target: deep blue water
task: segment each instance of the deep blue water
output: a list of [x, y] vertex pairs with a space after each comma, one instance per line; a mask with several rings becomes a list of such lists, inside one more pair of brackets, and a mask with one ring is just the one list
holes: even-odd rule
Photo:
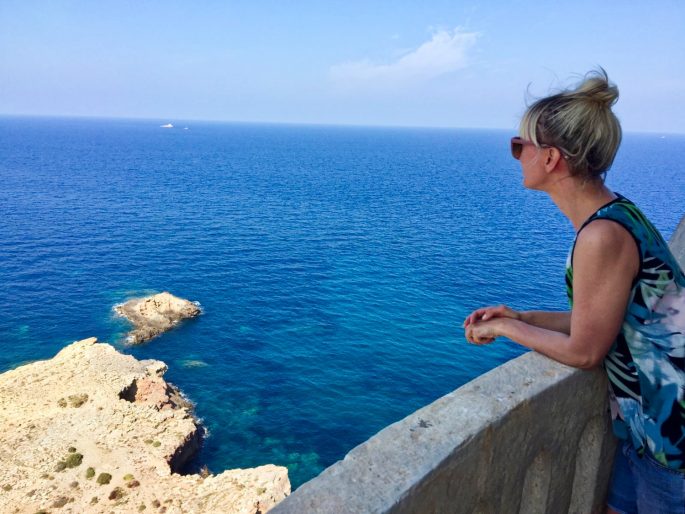
[[[544, 194], [523, 190], [518, 164], [509, 156], [507, 131], [482, 131], [188, 123], [189, 130], [159, 128], [163, 122], [0, 117], [0, 372], [29, 360], [49, 358], [71, 341], [94, 335], [139, 358], [159, 358], [169, 365], [167, 376], [194, 401], [211, 434], [194, 465], [207, 464], [212, 471], [271, 463], [288, 466], [293, 487], [309, 479], [380, 429], [524, 351], [506, 340], [483, 348], [466, 345], [460, 325], [467, 312], [484, 304], [506, 302], [517, 308], [565, 308], [563, 268], [573, 229]], [[685, 210], [685, 137], [627, 134], [607, 182], [639, 205], [668, 238]], [[132, 348], [123, 345], [127, 324], [112, 315], [112, 306], [129, 298], [164, 290], [201, 303], [205, 314], [146, 344]]]

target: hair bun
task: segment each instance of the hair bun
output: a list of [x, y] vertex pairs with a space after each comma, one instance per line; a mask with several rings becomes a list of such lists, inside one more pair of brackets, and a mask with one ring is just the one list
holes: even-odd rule
[[619, 94], [617, 86], [609, 82], [607, 73], [602, 67], [598, 70], [589, 72], [582, 81], [572, 93], [575, 96], [589, 100], [603, 105], [609, 108], [618, 100]]
[[618, 88], [609, 81], [606, 71], [601, 67], [586, 74], [576, 86], [537, 100], [527, 110], [520, 124], [520, 136], [539, 146], [544, 144], [558, 148], [565, 157], [567, 165], [572, 175], [585, 180], [604, 180], [604, 175], [611, 166], [621, 141], [622, 133], [619, 121], [611, 107], [617, 100], [619, 95]]

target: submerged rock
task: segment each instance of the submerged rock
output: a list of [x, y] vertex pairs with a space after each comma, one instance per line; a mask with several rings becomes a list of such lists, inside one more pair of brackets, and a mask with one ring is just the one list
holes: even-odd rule
[[154, 512], [197, 513], [247, 514], [264, 513], [290, 493], [287, 468], [271, 465], [248, 469], [227, 470], [217, 475], [181, 475], [176, 473], [199, 446], [203, 430], [193, 415], [191, 403], [172, 385], [163, 380], [166, 364], [155, 360], [140, 361], [92, 338], [68, 345], [52, 359], [25, 365], [0, 375], [0, 487], [0, 512], [33, 514], [40, 511], [68, 513], [107, 513]]
[[202, 312], [197, 304], [175, 296], [166, 291], [148, 297], [133, 299], [114, 307], [116, 313], [126, 318], [134, 325], [134, 329], [127, 336], [127, 340], [133, 344], [145, 342], [167, 331], [176, 325], [181, 320], [197, 316]]
[[193, 359], [184, 359], [179, 361], [179, 363], [182, 367], [187, 368], [202, 368], [207, 367], [210, 365], [206, 362], [201, 360]]

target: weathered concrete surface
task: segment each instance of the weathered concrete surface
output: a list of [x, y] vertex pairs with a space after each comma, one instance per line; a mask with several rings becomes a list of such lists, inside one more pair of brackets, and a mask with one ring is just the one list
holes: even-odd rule
[[346, 457], [300, 488], [272, 510], [272, 514], [319, 513], [469, 513], [537, 512], [550, 513], [573, 512], [583, 513], [598, 512], [602, 506], [614, 445], [609, 426], [605, 377], [601, 371], [581, 372], [554, 362], [538, 354], [529, 353], [482, 376], [387, 428], [349, 453]]
[[245, 514], [264, 513], [291, 491], [286, 468], [270, 465], [249, 469], [229, 470], [214, 476], [182, 475], [174, 473], [197, 447], [200, 428], [192, 413], [191, 404], [162, 377], [167, 368], [163, 362], [154, 360], [139, 361], [91, 338], [68, 345], [52, 359], [25, 365], [0, 375], [0, 513], [7, 513], [129, 513], [143, 511], [148, 513]]
[[198, 316], [202, 312], [196, 303], [174, 296], [167, 291], [147, 297], [132, 299], [120, 305], [116, 305], [114, 309], [117, 314], [127, 319], [134, 325], [134, 329], [127, 335], [127, 341], [132, 344], [138, 344], [149, 340], [171, 329], [181, 320]]
[[681, 266], [685, 267], [685, 215], [680, 221], [670, 240], [669, 244], [672, 251], [677, 260], [680, 262]]
[[[602, 370], [583, 371], [570, 368], [531, 352], [493, 370], [387, 428], [351, 451], [346, 457], [297, 490], [272, 510], [272, 514], [436, 514], [440, 513], [487, 514], [513, 513], [530, 514], [587, 514], [604, 512], [604, 504], [616, 442], [610, 430], [605, 374]], [[672, 236], [670, 246], [681, 266], [685, 266], [685, 216]]]

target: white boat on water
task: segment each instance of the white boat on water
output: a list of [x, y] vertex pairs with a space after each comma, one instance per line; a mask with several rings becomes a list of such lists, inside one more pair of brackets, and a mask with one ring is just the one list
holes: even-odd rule
[[164, 125], [159, 126], [162, 128], [173, 128], [173, 125], [170, 123], [168, 123]]

